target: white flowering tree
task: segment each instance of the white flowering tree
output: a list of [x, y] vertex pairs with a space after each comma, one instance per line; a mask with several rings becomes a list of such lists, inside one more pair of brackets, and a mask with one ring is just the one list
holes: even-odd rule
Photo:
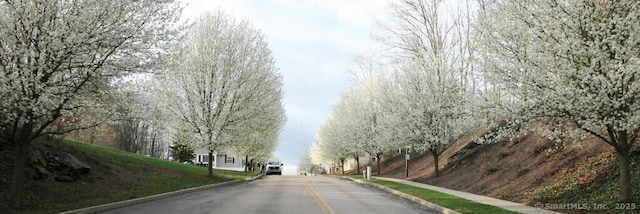
[[477, 120], [470, 118], [471, 113], [466, 110], [470, 104], [453, 78], [445, 76], [440, 79], [427, 75], [420, 65], [407, 65], [396, 73], [393, 78], [394, 90], [390, 93], [394, 96], [387, 96], [388, 101], [393, 107], [389, 109], [389, 117], [395, 123], [390, 126], [395, 135], [395, 139], [405, 143], [404, 147], [431, 152], [434, 162], [434, 176], [439, 177], [439, 156], [447, 147], [461, 136], [478, 127]]
[[360, 169], [360, 158], [368, 155], [372, 157], [376, 157], [378, 161], [378, 173], [380, 170], [380, 158], [382, 158], [382, 154], [390, 149], [388, 141], [384, 141], [386, 133], [381, 110], [377, 103], [375, 83], [375, 79], [369, 79], [362, 85], [356, 86], [344, 93], [338, 103], [334, 106], [330, 117], [322, 126], [317, 136], [316, 141], [325, 159], [341, 163], [344, 170], [344, 162], [349, 157], [353, 158], [356, 162], [356, 169]]
[[153, 157], [161, 157], [167, 148], [172, 136], [170, 131], [175, 124], [171, 124], [176, 121], [172, 114], [168, 113], [160, 92], [161, 90], [159, 82], [145, 76], [144, 78], [140, 77], [132, 80], [118, 88], [114, 93], [117, 97], [117, 101], [115, 105], [117, 109], [115, 114], [111, 122], [117, 132], [118, 148], [123, 150], [140, 154], [149, 155]]
[[251, 117], [242, 124], [238, 124], [237, 129], [228, 129], [230, 144], [226, 150], [230, 151], [234, 154], [245, 156], [245, 170], [248, 171], [248, 167], [255, 163], [258, 160], [263, 160], [269, 158], [278, 145], [280, 131], [285, 121], [284, 109], [281, 104], [282, 104], [279, 99], [275, 104], [279, 106], [277, 109], [269, 108], [262, 109], [265, 111], [258, 111], [256, 116]]
[[[640, 4], [635, 0], [602, 1], [596, 0], [570, 0], [566, 1], [544, 0], [537, 1], [516, 0], [512, 1], [493, 1], [486, 5], [486, 15], [483, 19], [483, 50], [485, 62], [484, 67], [493, 75], [491, 79], [493, 84], [505, 89], [509, 93], [502, 99], [509, 104], [500, 109], [513, 127], [533, 128], [551, 139], [556, 139], [561, 135], [576, 137], [596, 137], [614, 148], [617, 154], [620, 168], [620, 200], [630, 202], [632, 197], [630, 158], [632, 148], [636, 143], [640, 127], [640, 83], [638, 80], [640, 63]], [[522, 126], [533, 122], [538, 122], [535, 127]]]
[[372, 139], [369, 132], [370, 124], [365, 122], [371, 118], [367, 111], [363, 111], [365, 107], [363, 92], [356, 87], [344, 93], [343, 94], [338, 102], [334, 107], [334, 111], [332, 113], [337, 120], [336, 128], [339, 128], [337, 137], [343, 140], [337, 141], [346, 144], [345, 150], [356, 162], [356, 173], [360, 168], [360, 159], [366, 155], [366, 146]]
[[0, 98], [0, 143], [15, 145], [15, 159], [11, 195], [11, 204], [19, 206], [22, 193], [22, 185], [27, 146], [41, 136], [56, 133], [62, 133], [92, 125], [79, 123], [62, 129], [52, 130], [48, 128], [60, 118], [74, 114], [93, 115], [87, 111], [94, 110], [107, 109], [104, 101], [110, 97], [104, 92], [112, 79], [133, 73], [151, 70], [153, 66], [163, 54], [165, 46], [177, 35], [172, 28], [179, 15], [179, 5], [169, 0], [141, 1], [119, 0], [107, 1], [93, 0], [79, 1], [45, 0], [36, 1], [30, 0], [20, 1], [6, 0], [0, 2]]
[[317, 139], [301, 157], [300, 157], [298, 165], [298, 172], [304, 172], [308, 174], [319, 174], [323, 173], [326, 167], [333, 167], [334, 162], [329, 159], [325, 159], [327, 158], [323, 152], [318, 140]]
[[[398, 64], [390, 84], [382, 97], [382, 105], [388, 113], [388, 120], [396, 122], [389, 126], [396, 137], [390, 138], [405, 143], [403, 147], [429, 151], [434, 159], [434, 176], [439, 177], [439, 157], [446, 147], [470, 130], [478, 127], [478, 121], [471, 116], [474, 115], [471, 101], [475, 100], [474, 61], [475, 46], [470, 28], [469, 8], [457, 12], [444, 0], [405, 0], [392, 3], [392, 23], [382, 27], [389, 35], [380, 41], [394, 50]], [[471, 4], [466, 0], [462, 6]]]
[[[334, 161], [340, 164], [342, 174], [344, 174], [344, 163], [350, 156], [348, 148], [350, 146], [345, 139], [346, 130], [341, 127], [340, 118], [332, 113], [326, 121], [322, 125], [317, 135], [312, 149], [309, 151], [316, 157], [322, 157], [318, 159]], [[332, 112], [337, 111], [334, 108]], [[312, 163], [317, 164], [317, 161]]]
[[380, 162], [384, 152], [396, 149], [389, 137], [388, 123], [386, 121], [384, 109], [381, 107], [380, 90], [379, 83], [382, 81], [381, 77], [371, 77], [366, 80], [363, 85], [358, 86], [352, 89], [357, 94], [359, 99], [353, 100], [351, 105], [361, 110], [352, 113], [350, 116], [352, 121], [357, 124], [351, 127], [361, 130], [355, 132], [362, 133], [359, 137], [362, 145], [362, 149], [371, 157], [375, 157], [377, 164], [377, 172], [379, 176], [381, 168]]
[[312, 144], [308, 152], [309, 159], [311, 163], [306, 170], [310, 173], [313, 174], [319, 174], [323, 172], [325, 168], [325, 167], [329, 167], [333, 166], [335, 160], [325, 154], [324, 154], [320, 144], [319, 145], [320, 140], [319, 142], [316, 136], [316, 142]]
[[236, 96], [238, 102], [243, 104], [235, 108], [236, 113], [231, 116], [229, 120], [229, 124], [224, 131], [230, 136], [230, 147], [226, 149], [236, 154], [245, 156], [245, 162], [249, 165], [249, 158], [256, 159], [265, 159], [257, 155], [266, 154], [271, 154], [278, 144], [278, 137], [286, 119], [283, 101], [283, 81], [281, 76], [276, 69], [269, 68], [269, 69], [256, 70], [244, 81], [239, 89], [233, 92], [242, 96]]
[[[211, 164], [213, 152], [221, 152], [236, 140], [232, 135], [239, 127], [252, 124], [245, 122], [265, 111], [273, 110], [277, 115], [281, 104], [281, 91], [272, 92], [268, 91], [281, 87], [281, 76], [273, 75], [276, 70], [274, 59], [265, 38], [260, 31], [251, 27], [247, 21], [239, 21], [219, 10], [212, 13], [203, 14], [188, 31], [175, 66], [163, 77], [166, 82], [171, 103], [174, 109], [200, 139], [200, 146], [208, 149]], [[212, 165], [209, 164], [209, 177], [213, 176]], [[274, 123], [280, 124], [277, 118]], [[276, 103], [263, 105], [267, 102]], [[273, 96], [268, 99], [264, 96]]]
[[298, 170], [297, 168], [298, 173], [305, 172], [310, 172], [313, 170], [314, 166], [314, 164], [311, 159], [310, 152], [312, 151], [308, 150], [304, 152], [304, 153], [300, 158], [298, 162]]
[[148, 100], [146, 109], [150, 112], [146, 119], [151, 126], [151, 141], [147, 145], [148, 149], [144, 152], [152, 157], [167, 158], [168, 150], [172, 140], [177, 121], [174, 113], [167, 110], [166, 103], [162, 99], [161, 92], [162, 90], [158, 88], [157, 80], [156, 84], [150, 88], [150, 92], [146, 90], [144, 94]]
[[387, 59], [379, 54], [373, 53], [369, 53], [356, 57], [353, 64], [349, 70], [351, 73], [356, 84], [351, 90], [358, 95], [358, 99], [352, 100], [350, 105], [358, 106], [361, 110], [350, 116], [354, 122], [359, 124], [354, 126], [362, 129], [363, 150], [371, 157], [375, 157], [378, 176], [380, 174], [381, 168], [381, 162], [384, 152], [391, 150], [395, 150], [397, 147], [395, 142], [390, 135], [390, 119], [384, 107], [384, 96], [388, 94], [386, 90], [389, 89], [386, 84], [388, 82], [384, 72], [390, 69], [390, 63], [383, 61]]

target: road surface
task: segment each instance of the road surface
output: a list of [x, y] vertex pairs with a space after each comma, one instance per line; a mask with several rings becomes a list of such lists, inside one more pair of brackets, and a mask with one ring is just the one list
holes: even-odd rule
[[375, 188], [339, 179], [320, 176], [282, 176], [272, 175], [247, 183], [232, 186], [217, 188], [200, 192], [186, 194], [108, 211], [109, 214], [134, 213], [138, 214], [147, 213], [151, 214], [172, 213], [222, 213], [226, 214], [245, 213], [300, 213], [319, 214], [358, 213], [375, 214], [400, 213], [404, 214], [419, 213], [438, 213], [414, 203]]

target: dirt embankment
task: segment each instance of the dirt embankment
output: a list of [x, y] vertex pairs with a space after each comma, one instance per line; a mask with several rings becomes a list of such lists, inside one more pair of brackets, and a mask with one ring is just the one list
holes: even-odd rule
[[[433, 177], [433, 157], [428, 153], [413, 153], [409, 165], [409, 177], [405, 178], [405, 163], [403, 154], [393, 154], [382, 159], [382, 176], [401, 178], [443, 187], [502, 199], [531, 205], [536, 202], [551, 203], [615, 203], [618, 197], [618, 168], [613, 148], [597, 139], [593, 139], [567, 146], [561, 146], [547, 140], [535, 133], [529, 133], [514, 141], [489, 144], [477, 144], [472, 141], [488, 130], [480, 130], [451, 145], [440, 157], [440, 178]], [[632, 182], [635, 202], [640, 205], [639, 197], [640, 193], [640, 152], [635, 151], [633, 156], [632, 169]]]

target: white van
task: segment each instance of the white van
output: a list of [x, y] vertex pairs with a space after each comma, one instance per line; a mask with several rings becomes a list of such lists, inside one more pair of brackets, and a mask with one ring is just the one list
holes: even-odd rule
[[283, 164], [279, 162], [268, 162], [266, 166], [266, 169], [265, 174], [268, 175], [274, 174], [278, 175], [282, 175], [282, 170]]

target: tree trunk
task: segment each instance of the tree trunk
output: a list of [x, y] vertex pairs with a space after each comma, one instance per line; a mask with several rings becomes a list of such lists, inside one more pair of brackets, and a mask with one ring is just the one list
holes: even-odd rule
[[344, 174], [344, 164], [345, 160], [343, 160], [345, 159], [341, 160], [341, 170], [343, 176]]
[[154, 147], [156, 147], [155, 142], [156, 144], [156, 134], [155, 132], [152, 136], [151, 149], [150, 153], [152, 154], [149, 154], [153, 157], [156, 157], [156, 153], [155, 152], [156, 148]]
[[24, 190], [23, 185], [25, 181], [25, 177], [24, 170], [27, 157], [27, 152], [26, 150], [27, 144], [20, 142], [14, 144], [14, 168], [13, 173], [11, 190], [10, 197], [10, 205], [17, 208], [22, 206], [22, 199], [24, 194]]
[[95, 142], [96, 135], [95, 132], [98, 127], [97, 125], [96, 127], [90, 128], [90, 141], [89, 139], [90, 144], [94, 144]]
[[381, 169], [380, 160], [382, 155], [381, 154], [377, 154], [376, 156], [377, 164], [377, 174], [378, 176], [381, 175]]
[[245, 155], [245, 167], [244, 171], [247, 172], [249, 172], [249, 164], [248, 160], [249, 161], [248, 159], [248, 155]]
[[632, 192], [630, 168], [630, 152], [625, 153], [627, 154], [619, 154], [618, 159], [619, 159], [620, 181], [621, 190], [620, 194], [620, 198], [622, 202], [632, 202]]
[[435, 151], [430, 151], [433, 157], [434, 161], [434, 174], [437, 179], [439, 176], [439, 153]]
[[624, 131], [613, 131], [613, 127], [609, 126], [608, 131], [612, 141], [613, 141], [613, 145], [618, 155], [618, 159], [620, 178], [620, 202], [632, 202], [632, 194], [631, 173], [631, 169], [630, 165], [631, 161], [631, 150], [632, 146], [635, 141], [635, 138], [629, 139], [628, 133]]
[[213, 151], [210, 150], [208, 154], [208, 177], [213, 177], [213, 167], [212, 169], [213, 161]]
[[356, 159], [357, 166], [356, 170], [356, 174], [360, 174], [361, 173], [360, 170], [359, 157], [354, 157], [355, 161]]

